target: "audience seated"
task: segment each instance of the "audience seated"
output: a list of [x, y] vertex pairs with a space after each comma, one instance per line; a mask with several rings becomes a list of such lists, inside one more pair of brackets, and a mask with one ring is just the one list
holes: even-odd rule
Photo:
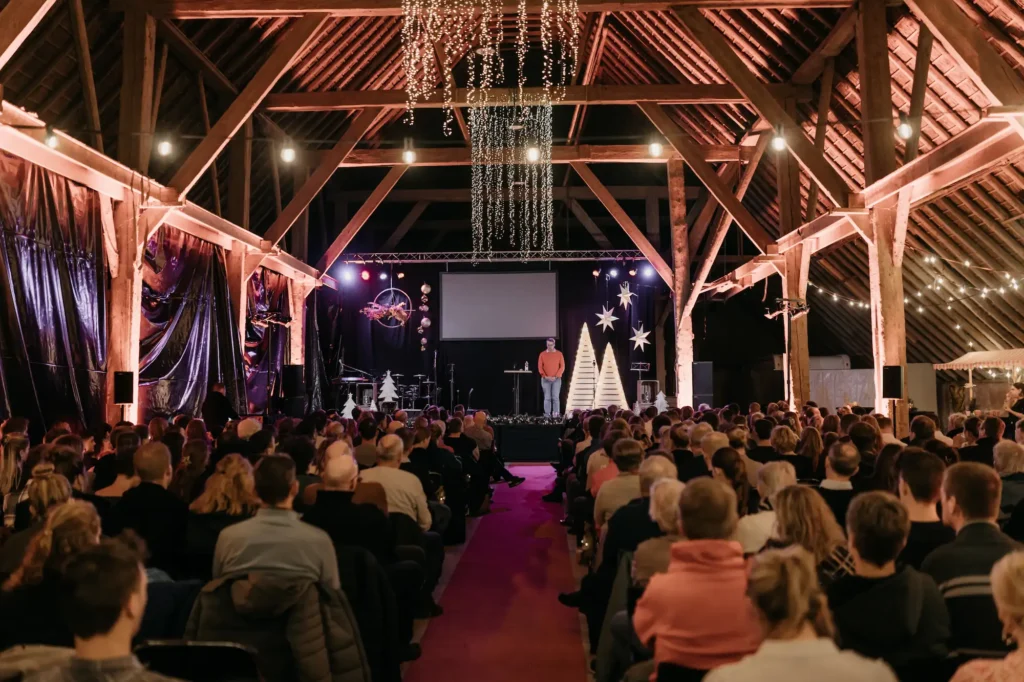
[[984, 464], [990, 467], [994, 466], [994, 447], [1002, 438], [1005, 427], [1003, 420], [997, 417], [986, 417], [981, 424], [981, 437], [973, 444], [959, 449], [960, 462], [976, 462]]
[[425, 492], [419, 479], [413, 474], [400, 469], [404, 448], [401, 438], [392, 433], [381, 438], [377, 446], [377, 462], [376, 466], [363, 472], [361, 477], [364, 482], [380, 484], [384, 489], [387, 499], [388, 509], [391, 514], [403, 514], [415, 521], [423, 531], [430, 530], [432, 523], [432, 519]]
[[836, 518], [837, 523], [844, 524], [847, 510], [855, 494], [851, 480], [857, 473], [860, 463], [860, 454], [856, 446], [851, 442], [845, 442], [839, 441], [832, 445], [825, 460], [825, 479], [818, 485], [818, 492], [823, 497]]
[[293, 508], [293, 502], [298, 493], [294, 462], [286, 455], [273, 455], [262, 459], [254, 469], [254, 490], [262, 505], [254, 517], [228, 526], [220, 532], [215, 548], [212, 578], [226, 577], [231, 578], [243, 577], [252, 572], [264, 573], [295, 581], [314, 582], [325, 588], [339, 590], [340, 582], [334, 549], [329, 536], [319, 528], [303, 523]]
[[232, 454], [224, 458], [216, 465], [214, 474], [208, 478], [203, 491], [190, 505], [186, 532], [187, 576], [205, 579], [211, 579], [214, 553], [221, 531], [230, 526], [253, 517], [261, 504], [256, 495], [251, 463], [239, 454]]
[[1014, 508], [1024, 499], [1024, 446], [1008, 440], [1002, 440], [993, 448], [994, 462], [994, 467], [1002, 480], [1002, 488], [999, 523], [1007, 521]]
[[750, 447], [747, 454], [752, 459], [763, 464], [777, 460], [779, 456], [771, 442], [772, 432], [775, 427], [775, 422], [764, 418], [753, 421], [753, 439], [754, 445]]
[[172, 477], [171, 457], [168, 448], [160, 442], [146, 442], [135, 452], [133, 460], [138, 484], [125, 492], [112, 508], [105, 529], [108, 535], [117, 535], [126, 529], [131, 529], [145, 542], [149, 552], [147, 567], [160, 569], [172, 577], [179, 576], [183, 569], [182, 565], [188, 520], [188, 508], [186, 503], [167, 489]]
[[746, 472], [744, 460], [738, 452], [730, 447], [723, 447], [716, 450], [712, 456], [711, 463], [714, 477], [729, 485], [737, 496], [738, 514], [741, 518], [750, 513], [756, 512], [759, 505], [756, 491], [752, 490]]
[[7, 539], [0, 548], [0, 580], [10, 576], [20, 566], [33, 540], [45, 526], [47, 514], [52, 509], [68, 501], [72, 495], [72, 489], [67, 479], [54, 471], [53, 466], [48, 463], [40, 463], [32, 471], [32, 475], [25, 490], [27, 497], [25, 502], [31, 522], [24, 529], [17, 532]]
[[909, 566], [898, 566], [896, 561], [905, 544], [910, 527], [909, 516], [899, 500], [889, 493], [877, 491], [864, 493], [855, 498], [848, 511], [849, 550], [855, 567], [855, 574], [833, 582], [828, 589], [828, 599], [834, 613], [840, 642], [845, 647], [872, 658], [881, 658], [892, 666], [901, 680], [932, 680], [947, 653], [946, 643], [949, 637], [949, 617], [939, 589], [930, 577]]
[[829, 507], [814, 488], [794, 485], [781, 490], [774, 496], [773, 505], [776, 515], [775, 536], [768, 541], [767, 547], [781, 547], [795, 545], [803, 546], [814, 557], [820, 583], [825, 590], [835, 581], [853, 572], [854, 565], [846, 545], [846, 539], [841, 526], [837, 522]]
[[736, 498], [732, 490], [716, 480], [704, 477], [687, 484], [680, 497], [680, 534], [686, 539], [672, 545], [670, 565], [666, 573], [653, 576], [636, 606], [633, 623], [640, 642], [653, 648], [653, 665], [667, 663], [698, 671], [704, 671], [735, 662], [757, 650], [763, 638], [758, 618], [747, 595], [747, 573], [741, 545], [732, 540], [737, 525]]
[[994, 565], [990, 578], [994, 601], [1007, 645], [1015, 645], [1016, 649], [999, 660], [985, 659], [968, 661], [956, 673], [951, 682], [1011, 682], [1024, 679], [1024, 551], [1018, 550], [1005, 556]]
[[799, 441], [798, 436], [789, 426], [781, 425], [772, 430], [771, 443], [778, 459], [792, 464], [796, 473], [798, 480], [813, 479], [815, 474], [812, 460], [809, 457], [795, 453]]
[[682, 482], [665, 477], [654, 481], [650, 488], [649, 516], [663, 535], [645, 540], [637, 545], [633, 556], [632, 577], [634, 583], [641, 586], [646, 586], [652, 576], [667, 572], [671, 559], [671, 546], [683, 539], [680, 533], [679, 498], [685, 486]]
[[765, 551], [753, 559], [746, 592], [756, 608], [764, 633], [764, 641], [756, 652], [736, 663], [726, 664], [712, 671], [704, 678], [706, 682], [756, 682], [777, 680], [791, 682], [895, 682], [896, 678], [885, 663], [864, 657], [853, 651], [840, 651], [834, 642], [835, 631], [828, 603], [818, 583], [814, 559], [803, 547], [795, 547]]
[[597, 528], [603, 527], [609, 518], [622, 507], [641, 496], [641, 487], [638, 472], [644, 457], [644, 449], [639, 442], [629, 438], [618, 441], [615, 445], [612, 452], [614, 464], [618, 473], [615, 478], [606, 482], [599, 490], [595, 498], [594, 513], [594, 523]]
[[780, 491], [790, 486], [795, 486], [797, 482], [795, 470], [789, 462], [775, 460], [763, 465], [759, 471], [757, 487], [759, 503], [757, 511], [738, 520], [736, 539], [741, 545], [746, 555], [760, 551], [775, 534], [776, 522], [776, 513], [774, 509], [774, 499]]
[[1022, 547], [998, 529], [997, 523], [1001, 493], [1001, 480], [993, 468], [977, 462], [961, 462], [946, 469], [940, 494], [943, 522], [957, 532], [953, 541], [937, 548], [927, 556], [922, 565], [922, 571], [933, 578], [945, 599], [951, 622], [950, 653], [962, 660], [979, 657], [1004, 657], [1009, 650], [1003, 639], [1003, 627], [991, 598], [991, 571], [997, 560]]
[[955, 532], [941, 521], [937, 508], [946, 464], [936, 455], [919, 448], [909, 447], [901, 453], [898, 464], [898, 489], [899, 499], [907, 511], [910, 521], [910, 528], [906, 543], [898, 558], [898, 563], [920, 569], [926, 557], [935, 549], [952, 541], [955, 536]]

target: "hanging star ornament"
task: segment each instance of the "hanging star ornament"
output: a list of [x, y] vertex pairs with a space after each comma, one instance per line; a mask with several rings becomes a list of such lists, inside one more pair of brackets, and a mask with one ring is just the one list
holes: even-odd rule
[[644, 346], [652, 343], [647, 338], [651, 332], [643, 330], [643, 325], [642, 323], [639, 329], [633, 328], [634, 336], [629, 339], [634, 342], [634, 349], [639, 349], [642, 353], [645, 349]]
[[605, 306], [602, 306], [603, 310], [602, 314], [595, 314], [599, 319], [598, 326], [606, 330], [614, 330], [613, 326], [613, 322], [619, 319], [613, 315], [613, 309], [609, 309]]
[[623, 308], [628, 310], [628, 308], [631, 303], [631, 298], [637, 295], [629, 290], [629, 283], [625, 282], [620, 285], [620, 292], [618, 295], [619, 301]]

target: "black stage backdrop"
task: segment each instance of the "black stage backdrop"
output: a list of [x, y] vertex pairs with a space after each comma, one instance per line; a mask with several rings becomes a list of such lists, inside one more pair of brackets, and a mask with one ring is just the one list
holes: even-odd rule
[[0, 409], [5, 417], [13, 415], [29, 417], [33, 434], [39, 435], [55, 421], [66, 420], [73, 425], [94, 424], [102, 419], [105, 375], [106, 327], [106, 280], [98, 194], [15, 157], [0, 153], [0, 302], [4, 314], [0, 327]]
[[279, 395], [280, 373], [289, 341], [288, 328], [277, 324], [253, 323], [253, 317], [270, 313], [278, 313], [283, 316], [289, 316], [287, 277], [261, 267], [248, 282], [248, 316], [246, 324], [245, 351], [245, 371], [249, 413], [262, 413], [267, 406], [268, 394]]
[[[652, 370], [644, 377], [654, 378], [654, 313], [656, 297], [667, 290], [658, 278], [628, 277], [629, 266], [618, 265], [619, 279], [609, 279], [605, 274], [613, 265], [609, 263], [561, 262], [557, 263], [413, 265], [385, 269], [380, 266], [351, 266], [356, 274], [353, 282], [342, 283], [340, 292], [322, 290], [318, 302], [320, 337], [330, 378], [340, 376], [340, 362], [380, 376], [386, 371], [404, 374], [403, 383], [409, 382], [413, 374], [427, 374], [433, 379], [436, 352], [436, 376], [441, 385], [440, 404], [460, 403], [489, 410], [496, 414], [510, 413], [513, 405], [512, 380], [502, 372], [527, 362], [535, 373], [538, 356], [544, 345], [543, 339], [519, 340], [439, 341], [440, 271], [508, 272], [553, 271], [557, 272], [559, 305], [558, 346], [565, 356], [567, 368], [562, 383], [562, 403], [564, 407], [582, 325], [587, 323], [598, 360], [603, 359], [607, 343], [612, 344], [629, 404], [636, 400], [636, 373], [629, 372], [630, 362], [649, 362]], [[421, 285], [429, 284], [428, 313], [415, 312], [406, 326], [390, 330], [359, 312], [378, 294], [392, 286], [406, 292], [417, 309], [421, 304]], [[541, 412], [540, 386], [536, 374], [522, 380], [521, 410], [535, 414]], [[615, 309], [614, 331], [605, 331], [595, 326], [603, 304]], [[644, 351], [636, 350], [629, 339], [642, 322], [651, 342]], [[618, 302], [619, 285], [626, 280], [637, 295], [627, 311]], [[424, 315], [433, 322], [425, 334], [427, 351], [421, 351], [417, 326]], [[454, 397], [451, 393], [448, 366], [454, 365]], [[366, 282], [358, 275], [364, 269], [372, 274]], [[379, 280], [381, 270], [391, 275], [388, 280]], [[592, 273], [596, 267], [603, 272], [596, 278]], [[340, 278], [340, 268], [332, 274]]]
[[231, 311], [223, 249], [164, 225], [147, 244], [143, 274], [143, 309], [140, 351], [140, 402], [142, 419], [185, 413], [198, 414], [210, 384], [219, 381], [224, 383], [237, 408], [245, 404], [245, 385], [236, 323]]

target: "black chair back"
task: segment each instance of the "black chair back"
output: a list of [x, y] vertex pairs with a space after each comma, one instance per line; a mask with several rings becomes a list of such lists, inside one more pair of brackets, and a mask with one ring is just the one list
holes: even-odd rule
[[657, 682], [701, 682], [709, 671], [694, 669], [670, 663], [660, 663], [657, 668]]
[[263, 678], [258, 669], [255, 649], [233, 642], [207, 642], [176, 640], [147, 640], [136, 647], [134, 653], [141, 663], [151, 670], [163, 675], [192, 682], [262, 682]]

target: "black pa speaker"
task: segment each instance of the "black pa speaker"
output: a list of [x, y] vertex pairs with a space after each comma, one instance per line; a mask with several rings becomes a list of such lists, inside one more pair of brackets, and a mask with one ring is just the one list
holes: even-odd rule
[[287, 398], [304, 397], [306, 393], [304, 381], [304, 366], [297, 364], [291, 364], [282, 366], [282, 383], [283, 395]]
[[882, 373], [882, 398], [888, 400], [901, 400], [905, 399], [904, 392], [904, 370], [903, 366], [898, 365], [894, 366], [884, 366]]
[[134, 372], [114, 371], [114, 403], [118, 405], [129, 405], [134, 403]]

